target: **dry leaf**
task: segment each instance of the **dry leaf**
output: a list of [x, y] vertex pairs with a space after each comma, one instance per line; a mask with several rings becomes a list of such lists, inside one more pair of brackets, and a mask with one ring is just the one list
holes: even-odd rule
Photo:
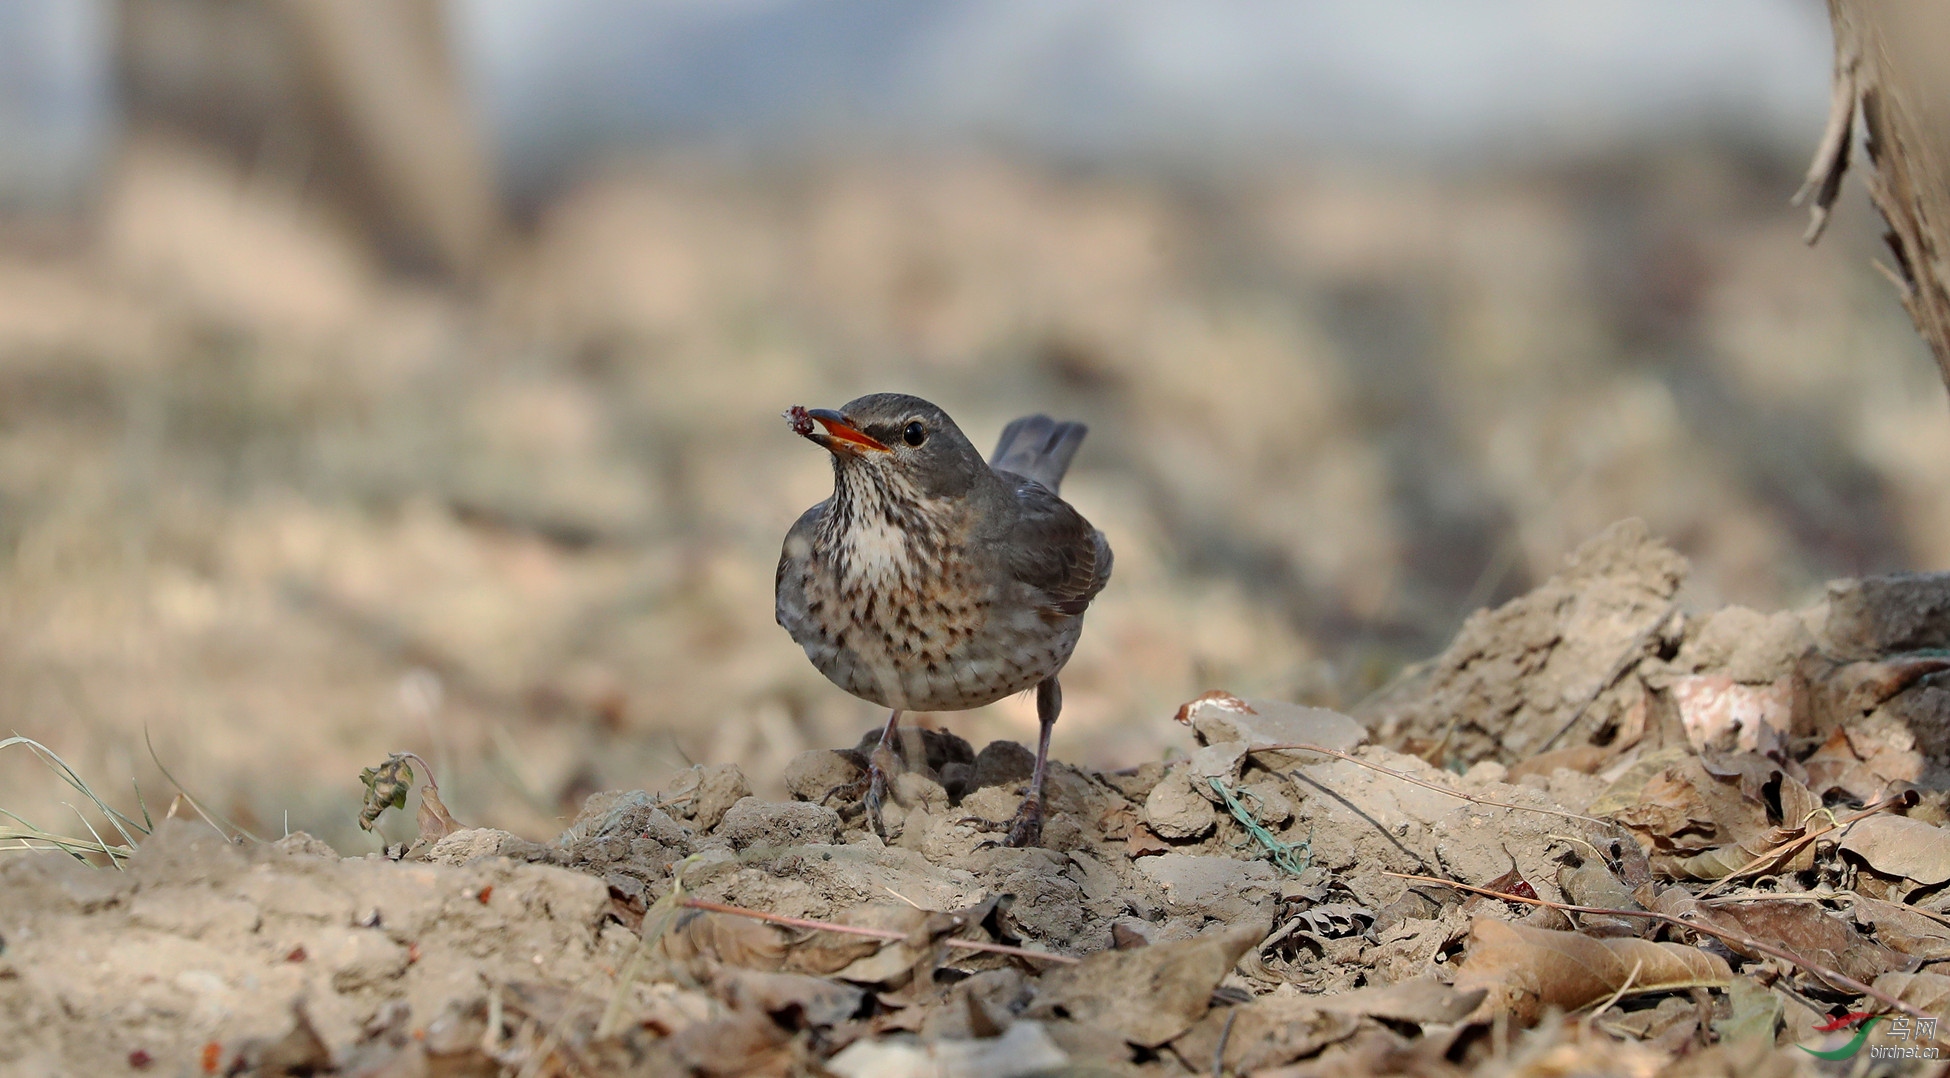
[[1853, 914], [1857, 923], [1871, 928], [1879, 941], [1910, 957], [1926, 962], [1950, 959], [1950, 927], [1910, 906], [1888, 902], [1858, 894], [1854, 899]]
[[785, 933], [777, 927], [746, 917], [715, 913], [691, 911], [662, 940], [665, 952], [672, 962], [687, 963], [700, 958], [728, 966], [761, 971], [777, 971], [783, 966], [788, 947]]
[[797, 1029], [826, 1027], [838, 1024], [858, 1012], [866, 996], [862, 989], [803, 974], [762, 972], [724, 967], [712, 983], [713, 990], [735, 1011], [762, 1012], [784, 1027]]
[[1249, 1073], [1284, 1064], [1314, 1053], [1355, 1033], [1361, 1022], [1355, 1014], [1325, 1011], [1317, 1006], [1317, 997], [1265, 997], [1243, 1006], [1213, 1010], [1171, 1044], [1181, 1059], [1209, 1065], [1224, 1038], [1223, 1068], [1228, 1072]]
[[[1874, 940], [1857, 933], [1846, 921], [1809, 902], [1762, 899], [1756, 901], [1697, 907], [1695, 915], [1702, 920], [1787, 949], [1805, 959], [1865, 983], [1886, 972], [1913, 968], [1913, 960]], [[1767, 957], [1762, 952], [1752, 951], [1733, 941], [1725, 941], [1729, 947], [1749, 958]]]
[[1457, 990], [1487, 989], [1487, 996], [1475, 1013], [1483, 1018], [1502, 1010], [1521, 1023], [1532, 1023], [1548, 1006], [1575, 1011], [1623, 989], [1630, 995], [1702, 986], [1719, 987], [1729, 982], [1732, 973], [1724, 960], [1693, 947], [1634, 939], [1599, 940], [1578, 933], [1534, 928], [1481, 917], [1473, 921], [1468, 952], [1454, 983]]
[[420, 842], [433, 843], [463, 828], [451, 815], [440, 799], [436, 788], [430, 779], [421, 791], [421, 801], [417, 814], [417, 822]]
[[1894, 782], [1914, 782], [1921, 776], [1923, 764], [1922, 755], [1915, 751], [1913, 735], [1891, 722], [1870, 722], [1835, 729], [1826, 740], [1804, 763], [1810, 788], [1819, 794], [1839, 791], [1864, 803], [1880, 799]]
[[1129, 1042], [1151, 1049], [1175, 1039], [1207, 1013], [1212, 991], [1240, 958], [1267, 934], [1264, 925], [1244, 925], [1190, 939], [1165, 942], [1134, 950], [1097, 952], [1078, 964], [1046, 973], [1030, 1016], [1061, 1015], [1115, 1032]]
[[1907, 817], [1880, 814], [1867, 817], [1851, 825], [1843, 835], [1839, 847], [1862, 858], [1870, 867], [1883, 874], [1907, 878], [1926, 885], [1942, 884], [1950, 879], [1950, 835], [1941, 828]]
[[1323, 1010], [1422, 1024], [1453, 1024], [1465, 1018], [1482, 1002], [1483, 990], [1461, 991], [1432, 978], [1418, 977], [1383, 986], [1374, 986], [1313, 999], [1313, 1005]]
[[[783, 967], [791, 971], [822, 975], [835, 974], [857, 961], [878, 954], [886, 944], [885, 940], [833, 932], [813, 931], [792, 945]], [[836, 923], [904, 932], [911, 935], [921, 929], [929, 916], [928, 912], [909, 905], [875, 901], [853, 907], [832, 918]]]
[[1911, 973], [1903, 972], [1892, 972], [1877, 978], [1873, 983], [1874, 988], [1924, 1012], [1942, 1017], [1950, 1017], [1950, 976], [1926, 972]]

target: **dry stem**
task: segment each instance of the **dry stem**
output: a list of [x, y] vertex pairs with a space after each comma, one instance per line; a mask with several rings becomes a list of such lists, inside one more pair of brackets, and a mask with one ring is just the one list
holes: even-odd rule
[[1308, 751], [1340, 759], [1433, 791], [1475, 803], [1514, 810], [1542, 813], [1587, 822], [1609, 830], [1613, 825], [1603, 820], [1562, 810], [1516, 804], [1485, 798], [1448, 788], [1382, 765], [1364, 760], [1342, 751], [1311, 743], [1290, 743], [1275, 745], [1254, 746], [1246, 750], [1250, 753], [1278, 751]]

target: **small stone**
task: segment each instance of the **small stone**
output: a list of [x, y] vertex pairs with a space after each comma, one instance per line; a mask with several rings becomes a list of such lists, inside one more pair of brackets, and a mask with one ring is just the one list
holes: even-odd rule
[[986, 745], [975, 758], [973, 777], [970, 784], [971, 790], [997, 786], [1012, 786], [1025, 783], [1034, 775], [1034, 753], [1025, 746], [1013, 741], [997, 740]]
[[1274, 867], [1262, 861], [1243, 861], [1233, 857], [1192, 855], [1175, 852], [1138, 860], [1139, 870], [1158, 883], [1174, 906], [1192, 908], [1223, 921], [1241, 922], [1265, 912], [1261, 907], [1271, 905], [1278, 893], [1278, 880]]
[[550, 848], [504, 831], [488, 828], [469, 828], [454, 832], [442, 838], [426, 854], [426, 861], [459, 866], [483, 857], [505, 857], [521, 861], [540, 861], [549, 858]]
[[806, 802], [767, 803], [756, 797], [745, 797], [731, 807], [716, 833], [738, 850], [753, 846], [790, 846], [837, 841], [840, 830], [839, 816], [831, 808]]
[[857, 751], [816, 749], [799, 753], [786, 765], [782, 780], [792, 798], [799, 801], [820, 802], [833, 790], [859, 781], [867, 771], [865, 756]]
[[631, 841], [646, 837], [672, 849], [689, 852], [692, 833], [672, 819], [658, 800], [644, 791], [601, 791], [586, 800], [583, 809], [558, 840], [558, 845], [573, 850], [601, 838], [616, 838]]
[[1216, 825], [1216, 815], [1211, 801], [1193, 786], [1192, 777], [1188, 768], [1181, 766], [1174, 769], [1153, 788], [1145, 803], [1145, 820], [1160, 837], [1170, 840], [1186, 840], [1199, 838], [1211, 832]]
[[[1252, 746], [1310, 743], [1347, 753], [1367, 739], [1366, 729], [1354, 719], [1326, 708], [1306, 707], [1281, 700], [1225, 698], [1203, 698], [1186, 705], [1186, 715], [1199, 739], [1208, 745], [1238, 740]], [[1255, 752], [1254, 760], [1269, 769], [1284, 770], [1306, 763], [1320, 762], [1320, 755], [1309, 753]]]
[[1285, 825], [1295, 817], [1295, 807], [1286, 795], [1285, 780], [1272, 779], [1246, 784], [1235, 794], [1261, 824], [1274, 828]]
[[723, 764], [705, 768], [693, 796], [691, 815], [700, 833], [715, 828], [732, 805], [741, 799], [752, 794], [751, 787], [740, 769], [735, 764]]
[[973, 787], [974, 765], [957, 761], [944, 764], [941, 770], [941, 784], [948, 795], [951, 804], [958, 803]]
[[1214, 804], [1223, 804], [1222, 797], [1212, 784], [1214, 778], [1230, 788], [1236, 785], [1246, 753], [1246, 744], [1242, 741], [1227, 741], [1211, 744], [1196, 750], [1182, 767], [1195, 790]]

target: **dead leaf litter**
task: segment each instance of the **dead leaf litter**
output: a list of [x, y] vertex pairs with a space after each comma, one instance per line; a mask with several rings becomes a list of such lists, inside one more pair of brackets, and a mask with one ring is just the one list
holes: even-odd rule
[[1343, 1074], [1798, 1073], [1847, 1046], [1934, 1051], [1950, 989], [1950, 865], [1944, 833], [1950, 754], [1949, 632], [1938, 619], [1950, 579], [1918, 575], [1841, 583], [1808, 611], [1685, 613], [1675, 600], [1688, 568], [1635, 521], [1596, 536], [1535, 592], [1470, 619], [1453, 645], [1351, 715], [1214, 691], [1184, 705], [1185, 753], [1120, 773], [1053, 767], [1045, 849], [1002, 849], [980, 822], [1008, 816], [1027, 775], [1027, 751], [916, 727], [904, 731], [885, 841], [866, 828], [858, 806], [862, 748], [805, 752], [785, 770], [791, 802], [764, 802], [736, 766], [695, 767], [661, 790], [599, 792], [552, 842], [466, 826], [445, 810], [425, 762], [400, 754], [367, 771], [364, 823], [420, 797], [418, 844], [350, 858], [303, 834], [253, 844], [189, 819], [165, 819], [117, 869], [53, 851], [0, 859], [0, 1071], [10, 1074], [715, 1075]]

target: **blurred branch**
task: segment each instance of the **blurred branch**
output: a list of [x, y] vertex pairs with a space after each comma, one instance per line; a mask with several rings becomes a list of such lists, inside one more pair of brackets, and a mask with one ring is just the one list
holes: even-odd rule
[[1870, 197], [1887, 222], [1886, 240], [1897, 264], [1884, 268], [1922, 337], [1932, 350], [1946, 384], [1950, 386], [1950, 268], [1944, 264], [1950, 249], [1950, 120], [1950, 8], [1932, 0], [1828, 0], [1836, 48], [1828, 125], [1796, 203], [1811, 202], [1810, 244], [1819, 238], [1842, 182], [1852, 150], [1855, 116], [1861, 116], [1864, 147], [1873, 170], [1864, 179]]
[[502, 212], [486, 148], [452, 46], [444, 0], [288, 0], [275, 4], [234, 3], [227, 0], [124, 0], [118, 10], [117, 68], [123, 108], [132, 130], [163, 129], [227, 152], [242, 165], [300, 187], [325, 190], [360, 227], [377, 251], [401, 268], [428, 269], [453, 281], [467, 281], [477, 273], [501, 229]]

